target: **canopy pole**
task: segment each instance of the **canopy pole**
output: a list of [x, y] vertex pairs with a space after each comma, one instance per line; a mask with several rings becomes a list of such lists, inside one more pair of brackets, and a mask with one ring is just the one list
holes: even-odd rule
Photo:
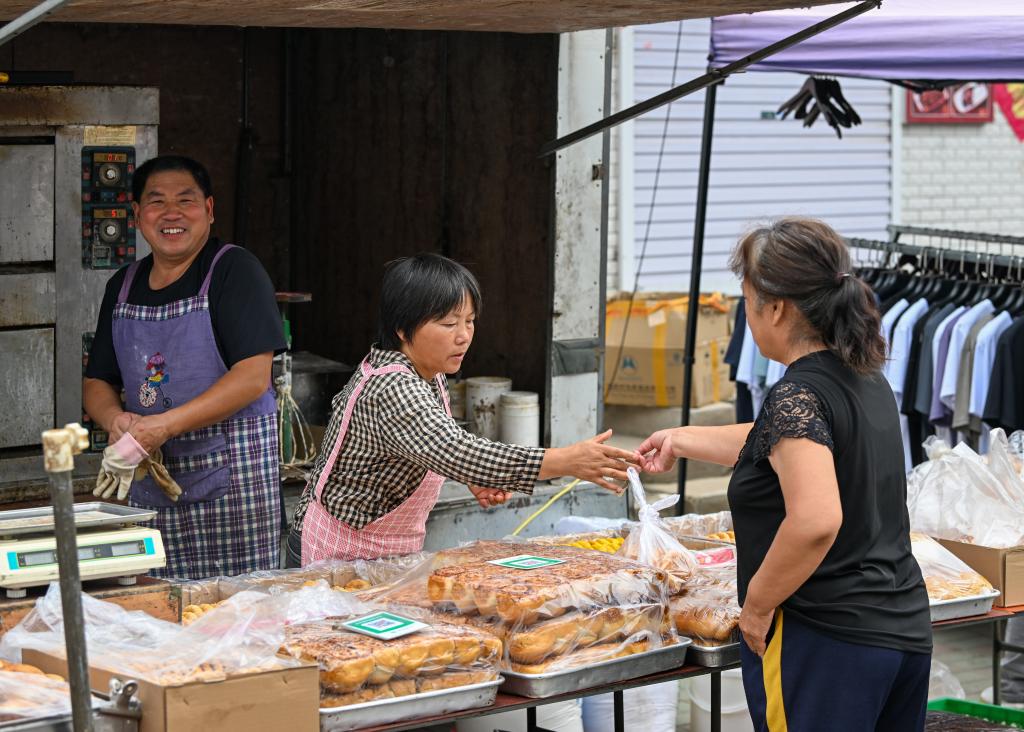
[[46, 0], [27, 12], [0, 28], [0, 46], [40, 22], [48, 15], [67, 3], [69, 0]]
[[731, 74], [739, 72], [751, 65], [847, 21], [881, 5], [882, 0], [867, 0], [851, 8], [718, 69], [711, 69], [704, 75], [609, 116], [546, 144], [542, 147], [540, 157], [545, 156], [661, 106], [722, 81]]
[[[691, 264], [689, 297], [687, 309], [686, 334], [684, 349], [684, 376], [683, 380], [681, 426], [686, 426], [690, 424], [691, 401], [694, 359], [702, 266], [712, 144], [717, 90], [721, 79], [706, 88], [702, 135]], [[679, 498], [676, 508], [678, 516], [684, 514], [687, 468], [687, 458], [679, 458], [677, 491]]]

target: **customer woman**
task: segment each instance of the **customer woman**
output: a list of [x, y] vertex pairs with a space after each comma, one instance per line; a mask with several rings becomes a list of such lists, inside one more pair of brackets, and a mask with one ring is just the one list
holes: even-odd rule
[[318, 457], [297, 510], [288, 549], [292, 564], [300, 544], [302, 565], [325, 558], [366, 559], [412, 552], [422, 549], [427, 518], [447, 477], [466, 484], [483, 507], [504, 503], [512, 490], [530, 494], [537, 480], [571, 474], [619, 493], [612, 480], [626, 480], [625, 462], [637, 462], [636, 454], [605, 445], [611, 431], [568, 447], [544, 449], [496, 443], [466, 432], [451, 418], [445, 376], [459, 371], [472, 340], [482, 301], [476, 278], [460, 264], [439, 255], [422, 254], [393, 262], [386, 271], [382, 285], [378, 340], [345, 388], [333, 399], [333, 413]]
[[737, 544], [742, 666], [748, 704], [756, 730], [863, 732], [871, 730], [906, 732], [923, 729], [930, 667], [931, 635], [928, 600], [922, 576], [911, 550], [899, 416], [892, 392], [879, 370], [885, 357], [878, 310], [869, 288], [853, 274], [845, 242], [822, 221], [788, 217], [751, 231], [737, 244], [730, 266], [742, 280], [747, 320], [757, 346], [766, 357], [788, 365], [785, 375], [770, 391], [755, 423], [719, 427], [686, 427], [655, 432], [639, 447], [647, 471], [667, 471], [678, 457], [735, 466], [728, 491]]

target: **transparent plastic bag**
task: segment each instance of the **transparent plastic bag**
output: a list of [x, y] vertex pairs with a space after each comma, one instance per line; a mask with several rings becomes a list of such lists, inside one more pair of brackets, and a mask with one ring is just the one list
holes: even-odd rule
[[373, 609], [368, 607], [359, 612], [290, 625], [286, 628], [282, 651], [301, 661], [317, 663], [320, 667], [321, 707], [337, 707], [486, 682], [497, 678], [502, 652], [502, 642], [490, 634], [469, 627], [458, 627], [433, 621], [422, 609], [394, 607], [390, 609], [394, 614], [427, 623], [427, 627], [405, 636], [387, 640], [367, 636], [346, 628], [344, 624]]
[[912, 529], [936, 537], [997, 548], [1013, 547], [1024, 543], [1024, 480], [1015, 472], [1005, 432], [999, 428], [991, 431], [991, 447], [988, 457], [984, 459], [963, 442], [951, 449], [943, 441], [931, 436], [924, 444], [929, 460], [913, 469], [907, 479], [908, 510]]
[[[325, 584], [277, 596], [253, 592], [238, 593], [188, 626], [182, 626], [96, 599], [87, 594], [82, 595], [83, 613], [90, 663], [98, 667], [161, 685], [171, 686], [200, 681], [218, 681], [232, 676], [295, 666], [294, 660], [277, 656], [287, 624], [351, 611], [360, 606], [353, 597], [333, 591]], [[59, 587], [52, 583], [47, 594], [38, 600], [34, 609], [0, 641], [0, 655], [10, 658], [20, 657], [20, 649], [32, 648], [60, 657], [66, 655]]]
[[967, 699], [963, 686], [947, 665], [933, 658], [931, 664], [928, 699], [948, 698]]
[[[677, 642], [668, 613], [667, 572], [605, 553], [574, 547], [506, 541], [481, 541], [438, 552], [427, 564], [386, 588], [375, 588], [359, 595], [390, 607], [413, 604], [425, 611], [438, 623], [475, 628], [505, 641], [503, 668], [524, 673], [539, 673], [572, 668]], [[530, 570], [501, 566], [492, 562], [525, 555], [559, 562]]]
[[568, 546], [605, 552], [611, 554], [616, 553], [622, 546], [628, 531], [621, 528], [553, 536], [546, 536], [530, 538], [528, 543], [543, 545]]
[[633, 501], [638, 507], [638, 523], [633, 526], [617, 554], [623, 557], [667, 571], [670, 579], [670, 592], [675, 595], [682, 590], [685, 583], [698, 566], [697, 558], [668, 531], [658, 512], [679, 503], [679, 495], [667, 496], [649, 504], [637, 471], [630, 466], [627, 471]]
[[736, 572], [735, 562], [718, 566], [701, 567], [689, 578], [681, 595], [672, 598], [670, 606], [673, 624], [677, 634], [692, 638], [697, 645], [712, 646], [726, 644], [737, 640], [737, 632], [741, 609], [738, 603]]
[[710, 538], [714, 535], [732, 531], [733, 525], [730, 511], [722, 511], [717, 513], [705, 514], [688, 514], [677, 517], [666, 517], [662, 519], [667, 529], [677, 538], [689, 537]]
[[974, 570], [932, 538], [917, 532], [911, 532], [912, 552], [919, 565], [925, 581], [930, 601], [935, 602], [990, 595], [996, 592], [988, 580]]
[[71, 714], [70, 694], [69, 686], [63, 679], [43, 674], [36, 669], [34, 673], [8, 670], [4, 664], [0, 664], [0, 724], [28, 719], [37, 719], [54, 716]]

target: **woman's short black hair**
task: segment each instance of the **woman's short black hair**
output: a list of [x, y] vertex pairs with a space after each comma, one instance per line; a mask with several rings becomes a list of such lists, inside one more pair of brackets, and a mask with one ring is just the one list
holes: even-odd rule
[[172, 171], [180, 171], [189, 173], [203, 192], [205, 199], [213, 195], [212, 185], [209, 174], [203, 165], [188, 157], [176, 155], [164, 155], [149, 159], [134, 171], [132, 183], [133, 201], [140, 201], [142, 195], [149, 178], [156, 173]]
[[429, 321], [441, 318], [452, 311], [468, 298], [477, 317], [483, 307], [479, 285], [473, 274], [461, 264], [438, 254], [423, 253], [393, 261], [386, 265], [381, 294], [377, 346], [389, 350], [400, 350], [402, 343], [400, 332], [410, 341], [418, 327]]

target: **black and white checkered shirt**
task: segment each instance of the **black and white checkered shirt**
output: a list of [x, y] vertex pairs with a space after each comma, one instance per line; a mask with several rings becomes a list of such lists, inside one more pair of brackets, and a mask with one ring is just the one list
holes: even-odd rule
[[[421, 379], [404, 353], [371, 348], [369, 366], [376, 368], [398, 363], [411, 370], [374, 376], [359, 395], [340, 451], [321, 493], [322, 504], [333, 516], [357, 530], [395, 509], [415, 491], [428, 470], [467, 484], [531, 493], [540, 471], [544, 450], [489, 441], [462, 430], [445, 411], [437, 382]], [[364, 377], [358, 369], [345, 387], [332, 401], [332, 415], [315, 464], [295, 515], [295, 527], [300, 528], [306, 509], [338, 435], [349, 396]]]

